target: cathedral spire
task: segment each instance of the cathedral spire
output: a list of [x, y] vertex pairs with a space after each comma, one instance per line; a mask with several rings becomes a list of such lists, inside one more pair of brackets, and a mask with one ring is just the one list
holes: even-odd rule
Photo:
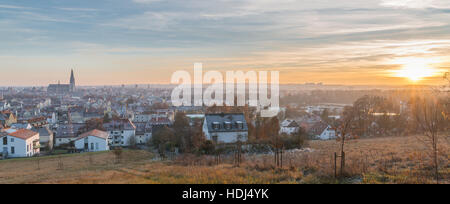
[[70, 84], [70, 88], [72, 92], [75, 90], [75, 79], [73, 69], [71, 69]]

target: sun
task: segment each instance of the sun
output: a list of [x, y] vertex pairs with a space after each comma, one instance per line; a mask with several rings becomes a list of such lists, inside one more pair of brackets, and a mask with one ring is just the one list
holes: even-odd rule
[[394, 64], [399, 64], [402, 68], [397, 70], [393, 70], [394, 75], [397, 77], [401, 77], [406, 78], [413, 82], [417, 82], [424, 79], [424, 78], [431, 77], [435, 76], [439, 74], [439, 71], [432, 66], [434, 64], [438, 62], [432, 59], [418, 58], [403, 58], [401, 59], [397, 59]]

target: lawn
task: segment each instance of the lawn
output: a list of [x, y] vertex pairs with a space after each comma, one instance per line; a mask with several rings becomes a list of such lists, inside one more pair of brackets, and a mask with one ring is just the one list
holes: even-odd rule
[[[161, 161], [155, 158], [152, 153], [140, 150], [124, 150], [119, 163], [112, 152], [70, 154], [33, 158], [4, 160], [0, 161], [0, 183], [148, 183], [152, 184], [167, 183], [290, 183], [434, 183], [427, 146], [414, 137], [397, 137], [392, 138], [362, 139], [351, 141], [346, 145], [346, 161], [345, 178], [334, 178], [334, 165], [333, 154], [339, 150], [337, 141], [310, 141], [308, 151], [299, 151], [285, 152], [283, 159], [283, 168], [275, 168], [273, 155], [245, 155], [242, 163], [238, 166], [234, 165], [232, 156], [222, 156], [220, 164], [216, 164], [214, 157], [206, 156], [183, 155], [172, 161]], [[441, 183], [450, 183], [449, 145], [446, 143], [441, 146], [440, 160]]]

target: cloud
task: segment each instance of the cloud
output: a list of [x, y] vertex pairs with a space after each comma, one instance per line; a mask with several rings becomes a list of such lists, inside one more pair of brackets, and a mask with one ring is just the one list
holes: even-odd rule
[[147, 4], [156, 2], [160, 2], [162, 0], [134, 0], [132, 1], [136, 3]]
[[63, 8], [58, 8], [58, 9], [66, 11], [74, 11], [89, 12], [93, 12], [98, 11], [98, 9], [90, 8], [73, 8], [65, 7]]
[[33, 8], [19, 6], [11, 5], [0, 5], [0, 8], [9, 9], [31, 9]]
[[[447, 56], [450, 51], [450, 43], [444, 40], [450, 39], [450, 15], [448, 11], [450, 0], [423, 0], [419, 1], [393, 0], [312, 0], [177, 0], [165, 1], [153, 0], [111, 1], [101, 0], [97, 1], [79, 0], [88, 2], [83, 9], [74, 5], [62, 3], [23, 4], [35, 10], [23, 10], [16, 6], [0, 6], [0, 37], [6, 42], [2, 44], [2, 52], [17, 56], [44, 55], [48, 56], [47, 66], [51, 66], [52, 56], [64, 57], [65, 61], [83, 61], [84, 66], [92, 68], [96, 65], [99, 69], [106, 70], [112, 66], [132, 69], [134, 74], [145, 72], [146, 66], [153, 67], [160, 72], [169, 72], [175, 68], [190, 67], [193, 62], [202, 61], [209, 69], [280, 69], [284, 78], [302, 75], [318, 79], [326, 73], [346, 73], [381, 74], [396, 66], [384, 63], [395, 58], [412, 56], [423, 57], [432, 56], [436, 57]], [[18, 61], [17, 67], [24, 62]], [[30, 43], [24, 39], [35, 42]]]
[[450, 2], [446, 0], [382, 0], [381, 3], [382, 6], [389, 7], [401, 8], [420, 9], [432, 8], [443, 9], [450, 8]]

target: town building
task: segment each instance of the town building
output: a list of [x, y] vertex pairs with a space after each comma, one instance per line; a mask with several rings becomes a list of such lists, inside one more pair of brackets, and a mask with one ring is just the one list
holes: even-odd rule
[[321, 121], [316, 123], [310, 128], [308, 132], [311, 138], [313, 139], [326, 140], [335, 139], [336, 137], [336, 130], [329, 125], [324, 122]]
[[75, 79], [74, 75], [73, 70], [71, 70], [70, 83], [68, 84], [60, 84], [58, 81], [58, 84], [50, 84], [47, 89], [47, 92], [51, 94], [55, 94], [62, 95], [73, 93], [75, 90], [76, 85], [75, 83]]
[[291, 120], [287, 119], [283, 121], [280, 126], [280, 129], [279, 133], [282, 134], [284, 133], [285, 134], [291, 135], [297, 133], [299, 131], [300, 127], [295, 120]]
[[88, 132], [82, 134], [78, 137], [75, 139], [74, 143], [76, 150], [80, 151], [89, 152], [105, 151], [109, 150], [109, 144], [108, 140], [109, 136], [108, 132], [102, 131], [95, 129]]
[[4, 127], [8, 127], [15, 123], [17, 123], [17, 119], [16, 117], [11, 111], [7, 110], [5, 111], [1, 111], [0, 114], [0, 124], [4, 126]]
[[52, 150], [54, 145], [54, 133], [47, 127], [40, 127], [36, 128], [33, 128], [32, 130], [39, 133], [40, 139], [40, 143], [41, 149], [43, 149]]
[[136, 126], [128, 119], [116, 119], [118, 120], [113, 120], [108, 123], [103, 124], [104, 129], [108, 132], [109, 136], [109, 144], [111, 147], [124, 146], [129, 146], [131, 138], [136, 136]]
[[40, 154], [39, 133], [30, 130], [24, 129], [20, 129], [18, 130], [13, 130], [0, 133], [0, 148], [2, 151], [3, 158], [31, 157]]
[[220, 113], [218, 114], [206, 114], [205, 117], [203, 127], [203, 131], [205, 135], [207, 140], [210, 140], [216, 143], [234, 143], [240, 141], [245, 143], [248, 139], [248, 128], [246, 120], [244, 114], [240, 113]]

